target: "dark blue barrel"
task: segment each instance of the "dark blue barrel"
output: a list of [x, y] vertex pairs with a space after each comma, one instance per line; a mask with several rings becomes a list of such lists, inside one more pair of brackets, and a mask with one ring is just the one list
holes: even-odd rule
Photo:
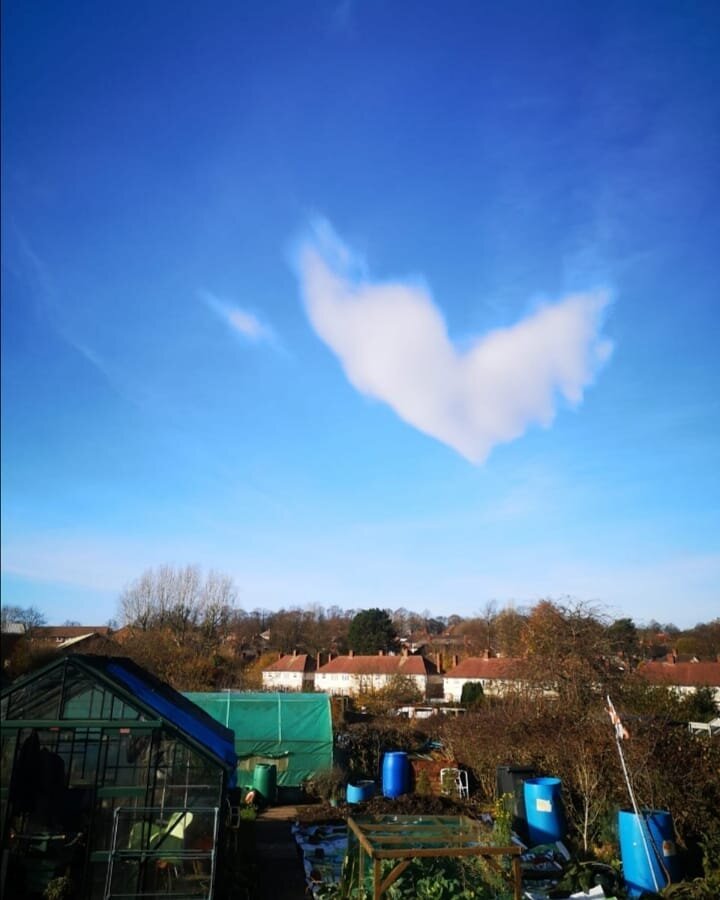
[[562, 839], [565, 835], [565, 820], [561, 800], [561, 782], [559, 778], [551, 777], [538, 777], [524, 780], [524, 800], [530, 844], [535, 845], [554, 842]]
[[382, 781], [382, 789], [384, 797], [394, 798], [408, 792], [410, 783], [410, 770], [408, 757], [406, 752], [387, 752], [383, 758]]
[[618, 814], [618, 825], [620, 849], [624, 879], [630, 896], [638, 896], [644, 892], [657, 892], [663, 888], [671, 881], [681, 880], [682, 873], [674, 841], [674, 830], [670, 812], [659, 810], [643, 810], [639, 817], [631, 810], [620, 810]]
[[346, 800], [348, 804], [352, 804], [369, 801], [374, 796], [375, 790], [375, 782], [371, 780], [362, 780], [355, 783], [348, 783], [346, 791]]

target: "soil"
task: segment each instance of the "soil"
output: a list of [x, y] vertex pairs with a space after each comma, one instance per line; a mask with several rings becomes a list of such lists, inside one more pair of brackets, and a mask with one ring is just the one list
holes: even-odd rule
[[378, 796], [366, 802], [355, 804], [343, 804], [333, 807], [327, 803], [322, 803], [312, 806], [305, 806], [298, 810], [298, 817], [301, 823], [343, 821], [349, 816], [400, 815], [464, 815], [477, 819], [482, 811], [474, 802], [463, 802], [444, 795], [429, 795], [407, 794], [394, 799]]

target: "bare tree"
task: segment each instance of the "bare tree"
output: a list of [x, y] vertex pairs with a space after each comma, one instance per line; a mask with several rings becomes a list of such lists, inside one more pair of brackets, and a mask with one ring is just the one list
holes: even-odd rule
[[200, 630], [205, 636], [217, 639], [227, 632], [231, 621], [237, 593], [231, 577], [212, 571], [203, 579], [200, 567], [190, 565], [180, 568], [165, 565], [155, 569], [148, 569], [122, 592], [119, 603], [119, 613], [123, 624], [133, 625], [144, 631], [156, 627], [165, 628], [172, 634], [177, 645], [183, 644], [190, 633]]
[[3, 632], [7, 631], [10, 625], [15, 624], [19, 624], [23, 626], [26, 634], [30, 635], [35, 628], [46, 624], [46, 616], [34, 606], [26, 607], [22, 607], [15, 605], [3, 605], [0, 607], [1, 627]]

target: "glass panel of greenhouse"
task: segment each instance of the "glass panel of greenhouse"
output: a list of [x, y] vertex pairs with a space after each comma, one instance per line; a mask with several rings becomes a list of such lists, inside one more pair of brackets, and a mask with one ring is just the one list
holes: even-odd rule
[[234, 784], [236, 759], [233, 733], [165, 684], [126, 659], [70, 655], [4, 689], [1, 728], [0, 823], [3, 860], [1, 894], [19, 900], [41, 898], [51, 882], [81, 900], [148, 897], [159, 894], [212, 899], [217, 865], [218, 838], [228, 789]]

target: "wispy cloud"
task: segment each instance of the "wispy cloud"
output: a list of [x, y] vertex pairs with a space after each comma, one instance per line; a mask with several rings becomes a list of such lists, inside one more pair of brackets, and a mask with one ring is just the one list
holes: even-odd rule
[[324, 221], [319, 223], [299, 248], [298, 267], [303, 300], [313, 328], [339, 359], [350, 382], [364, 394], [386, 402], [404, 421], [450, 446], [474, 463], [482, 463], [495, 445], [520, 437], [532, 423], [549, 427], [556, 414], [560, 397], [574, 407], [582, 401], [583, 392], [612, 352], [612, 344], [599, 333], [609, 296], [601, 291], [574, 294], [540, 308], [511, 327], [495, 330], [456, 347], [449, 338], [446, 324], [428, 289], [412, 281], [373, 282], [363, 275], [364, 266]]
[[265, 342], [273, 344], [277, 341], [273, 330], [265, 324], [252, 312], [232, 304], [218, 297], [210, 291], [202, 289], [197, 292], [201, 300], [211, 309], [229, 326], [238, 334], [245, 339], [254, 343]]

